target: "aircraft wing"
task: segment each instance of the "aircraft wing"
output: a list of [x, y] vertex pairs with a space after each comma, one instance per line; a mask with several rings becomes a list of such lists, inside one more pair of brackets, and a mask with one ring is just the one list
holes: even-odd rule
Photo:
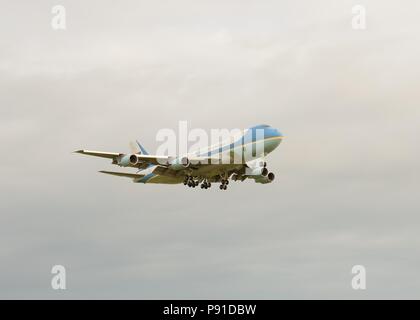
[[[109, 152], [98, 151], [86, 150], [76, 150], [75, 153], [99, 157], [113, 159], [118, 157], [124, 155], [123, 153]], [[145, 155], [146, 154], [136, 154], [137, 158], [141, 161], [142, 161], [154, 164], [158, 164], [159, 162], [163, 163], [169, 159], [169, 157], [167, 156]]]
[[[170, 156], [147, 155], [142, 154], [135, 154], [135, 155], [140, 162], [144, 162], [156, 165], [165, 166], [171, 165], [171, 161], [173, 161], [177, 159], [176, 157]], [[192, 156], [194, 157], [186, 157], [191, 163], [191, 165], [196, 165], [215, 164], [219, 164], [221, 163], [219, 158], [203, 157], [196, 157]], [[180, 159], [182, 158], [177, 158]]]
[[[138, 167], [145, 164], [150, 164], [164, 166], [168, 166], [176, 157], [144, 154], [135, 153], [137, 154], [134, 154], [137, 158], [139, 166], [134, 164], [128, 166]], [[123, 153], [109, 152], [86, 150], [82, 150], [73, 151], [76, 153], [92, 156], [104, 158], [112, 159], [114, 164], [118, 164], [121, 158], [122, 157], [127, 155]], [[192, 157], [188, 158], [193, 166], [211, 165], [215, 165], [220, 164], [220, 159], [216, 158], [206, 157]]]
[[170, 158], [171, 157], [165, 156], [148, 155], [140, 154], [136, 154], [136, 156], [139, 161], [148, 163], [156, 165], [162, 165], [167, 164]]
[[74, 152], [86, 155], [94, 156], [99, 157], [112, 159], [116, 158], [121, 155], [120, 153], [106, 152], [99, 151], [83, 150], [78, 150]]
[[[171, 161], [173, 161], [177, 159], [176, 157], [170, 156], [149, 155], [139, 154], [135, 154], [135, 155], [140, 162], [144, 162], [156, 165], [165, 166], [166, 166], [170, 165]], [[192, 156], [194, 157], [187, 157], [188, 159], [191, 163], [193, 165], [216, 164], [220, 164], [220, 159], [218, 158], [204, 157], [196, 157]]]

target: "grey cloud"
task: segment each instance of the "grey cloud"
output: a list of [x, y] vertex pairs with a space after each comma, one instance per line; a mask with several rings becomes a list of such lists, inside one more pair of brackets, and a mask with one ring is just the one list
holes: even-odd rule
[[[351, 8], [355, 1], [296, 2], [215, 1], [198, 4], [194, 1], [148, 3], [128, 1], [118, 5], [111, 1], [90, 2], [66, 1], [68, 29], [63, 32], [52, 32], [49, 23], [52, 1], [22, 4], [6, 3], [0, 21], [0, 140], [2, 147], [0, 221], [0, 298], [418, 298], [419, 284], [418, 188], [419, 168], [418, 133], [418, 20], [415, 14], [418, 2], [408, 1], [402, 6], [367, 0], [368, 28], [364, 31], [351, 30]], [[95, 171], [112, 168], [106, 160], [85, 158], [70, 153], [78, 148], [129, 151], [128, 142], [137, 138], [152, 152], [158, 147], [154, 136], [160, 128], [176, 128], [179, 120], [188, 120], [190, 128], [240, 128], [267, 122], [283, 131], [287, 139], [267, 160], [276, 177], [275, 183], [265, 186], [250, 183], [233, 184], [228, 193], [191, 191], [180, 186], [135, 185], [126, 180], [99, 175]], [[50, 288], [51, 268], [55, 264], [64, 264], [68, 270], [68, 291], [59, 294]], [[350, 287], [352, 265], [364, 264], [368, 271], [368, 290], [359, 293]]]

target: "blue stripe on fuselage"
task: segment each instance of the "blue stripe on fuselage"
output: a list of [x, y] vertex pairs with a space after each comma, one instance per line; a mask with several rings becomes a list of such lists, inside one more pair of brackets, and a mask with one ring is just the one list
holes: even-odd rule
[[206, 156], [210, 157], [214, 155], [240, 147], [244, 145], [254, 143], [258, 141], [265, 140], [273, 138], [279, 138], [283, 136], [278, 130], [272, 127], [265, 125], [260, 125], [249, 128], [246, 133], [233, 143], [225, 145], [198, 155], [199, 156]]

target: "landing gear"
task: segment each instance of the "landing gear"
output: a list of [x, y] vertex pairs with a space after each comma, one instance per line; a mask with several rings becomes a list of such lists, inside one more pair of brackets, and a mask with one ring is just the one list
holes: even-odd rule
[[198, 181], [195, 181], [193, 177], [191, 176], [186, 176], [183, 183], [189, 187], [193, 187], [193, 188], [198, 185]]
[[220, 190], [226, 190], [227, 188], [228, 183], [229, 185], [229, 180], [227, 179], [222, 179], [221, 181], [221, 185], [219, 186]]
[[[196, 186], [200, 185], [201, 189], [207, 189], [211, 187], [211, 184], [209, 180], [201, 177], [185, 176], [183, 183], [189, 187], [195, 188]], [[201, 182], [201, 186], [200, 184]]]
[[[211, 183], [209, 179], [202, 177], [185, 176], [183, 183], [187, 186], [191, 188], [194, 188], [199, 185], [201, 189], [207, 189], [211, 187]], [[220, 187], [219, 185], [220, 190], [227, 190], [227, 187], [229, 183], [229, 177], [223, 176], [221, 176], [220, 179], [221, 180], [217, 179], [215, 180], [221, 182]]]
[[207, 189], [211, 187], [211, 183], [206, 179], [206, 181], [205, 179], [201, 185], [202, 190], [203, 189]]

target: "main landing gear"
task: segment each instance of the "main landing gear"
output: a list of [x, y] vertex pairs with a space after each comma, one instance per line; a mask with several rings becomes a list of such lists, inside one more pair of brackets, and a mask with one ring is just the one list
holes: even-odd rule
[[[200, 177], [186, 176], [183, 183], [187, 186], [193, 188], [194, 188], [200, 184], [201, 189], [207, 189], [211, 187], [211, 183], [208, 179]], [[223, 178], [219, 181], [221, 182], [220, 187], [219, 185], [220, 190], [227, 190], [227, 185], [229, 184], [229, 180], [227, 178]]]
[[227, 188], [228, 183], [229, 185], [229, 180], [227, 179], [222, 179], [221, 182], [220, 187], [219, 185], [220, 190], [226, 190]]
[[188, 185], [188, 187], [196, 188], [194, 187], [198, 186], [199, 182], [198, 180], [194, 180], [194, 177], [190, 176], [186, 176], [183, 183], [185, 184], [183, 185]]
[[201, 187], [203, 189], [207, 189], [211, 187], [211, 183], [206, 179], [202, 182]]
[[194, 188], [200, 184], [201, 183], [200, 187], [202, 188], [200, 189], [207, 189], [211, 187], [211, 182], [207, 179], [202, 178], [198, 177], [189, 176], [185, 176], [184, 182], [183, 182], [186, 186]]

